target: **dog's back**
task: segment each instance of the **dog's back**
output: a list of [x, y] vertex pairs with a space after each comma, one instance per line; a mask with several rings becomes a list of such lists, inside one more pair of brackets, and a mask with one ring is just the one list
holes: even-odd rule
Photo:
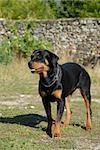
[[[70, 62], [68, 63], [64, 63], [66, 64], [61, 65], [62, 71], [62, 77], [63, 75], [62, 79], [63, 87], [65, 96], [69, 96], [68, 95], [73, 93], [74, 92], [76, 88], [80, 88], [84, 85], [83, 84], [87, 86], [88, 83], [90, 86], [90, 78], [88, 74], [85, 69], [76, 63]], [[90, 88], [89, 86], [88, 88]]]

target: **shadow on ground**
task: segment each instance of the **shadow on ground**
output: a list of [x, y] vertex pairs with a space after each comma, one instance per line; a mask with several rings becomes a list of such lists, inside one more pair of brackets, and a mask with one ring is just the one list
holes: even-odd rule
[[[47, 122], [47, 118], [44, 116], [36, 114], [23, 114], [25, 115], [20, 115], [10, 118], [12, 117], [0, 117], [0, 122], [2, 123], [6, 123], [15, 124], [27, 126], [35, 128], [39, 128], [39, 124], [42, 122]], [[70, 124], [71, 126], [80, 127], [84, 130], [86, 130], [86, 127], [81, 125], [82, 124], [76, 123], [72, 123]], [[46, 128], [42, 128], [43, 131], [46, 131]], [[62, 123], [63, 125], [63, 122]]]
[[0, 121], [1, 123], [5, 123], [16, 124], [23, 125], [35, 128], [40, 128], [38, 126], [42, 121], [47, 122], [47, 118], [44, 116], [43, 116], [36, 114], [23, 114], [25, 115], [20, 115], [10, 118], [12, 117], [0, 117]]
[[86, 130], [86, 127], [78, 123], [72, 123], [71, 125], [73, 126], [80, 127], [85, 130]]

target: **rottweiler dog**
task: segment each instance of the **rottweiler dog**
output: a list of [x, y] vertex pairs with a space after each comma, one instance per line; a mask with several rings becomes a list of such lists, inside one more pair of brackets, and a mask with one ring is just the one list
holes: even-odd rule
[[[60, 65], [58, 62], [59, 57], [53, 53], [47, 50], [37, 49], [36, 51], [35, 49], [31, 56], [31, 59], [28, 63], [28, 65], [32, 73], [38, 73], [40, 77], [39, 84], [39, 93], [42, 98], [42, 100], [47, 116], [48, 120], [47, 133], [50, 137], [54, 136], [55, 137], [60, 137], [61, 135], [60, 130], [61, 124], [61, 120], [64, 110], [64, 106], [66, 109], [66, 116], [63, 125], [64, 127], [68, 127], [71, 118], [70, 101], [70, 95], [77, 89], [79, 89], [82, 96], [85, 102], [87, 113], [86, 125], [86, 129], [89, 130], [91, 129], [91, 117], [92, 113], [91, 108], [91, 95], [90, 91], [91, 81], [89, 74], [87, 73], [85, 69], [76, 63], [70, 62]], [[57, 115], [55, 121], [52, 119], [51, 110], [51, 102], [57, 102]]]

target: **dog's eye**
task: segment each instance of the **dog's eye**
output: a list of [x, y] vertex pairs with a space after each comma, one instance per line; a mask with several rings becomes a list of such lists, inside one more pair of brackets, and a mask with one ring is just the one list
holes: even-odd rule
[[41, 55], [37, 55], [36, 59], [37, 57], [37, 59], [41, 59]]

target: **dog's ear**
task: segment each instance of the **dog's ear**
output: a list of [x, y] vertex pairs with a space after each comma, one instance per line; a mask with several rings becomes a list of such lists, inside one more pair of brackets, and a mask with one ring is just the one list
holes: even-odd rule
[[57, 64], [57, 63], [59, 59], [59, 57], [55, 54], [50, 52], [50, 56], [53, 63], [56, 64]]
[[47, 50], [44, 50], [48, 53], [48, 57], [49, 61], [53, 66], [57, 65], [57, 63], [59, 59], [59, 57], [55, 54]]

